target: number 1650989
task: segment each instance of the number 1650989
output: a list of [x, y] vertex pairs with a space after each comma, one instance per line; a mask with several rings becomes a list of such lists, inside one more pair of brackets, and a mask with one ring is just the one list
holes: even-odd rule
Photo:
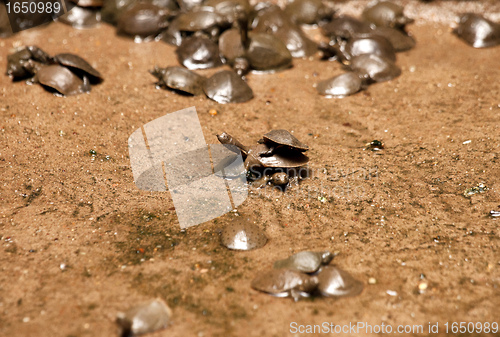
[[22, 2], [14, 1], [10, 1], [6, 3], [7, 14], [12, 14], [10, 13], [19, 14], [52, 14], [52, 13], [56, 14], [60, 13], [61, 9], [61, 4], [56, 1], [54, 3], [50, 2], [45, 2], [41, 1], [37, 2], [33, 1], [26, 1]]

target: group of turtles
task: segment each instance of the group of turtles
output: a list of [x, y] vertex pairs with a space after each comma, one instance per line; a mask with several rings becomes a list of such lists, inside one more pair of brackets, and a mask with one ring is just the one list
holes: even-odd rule
[[259, 274], [251, 283], [251, 287], [257, 290], [279, 297], [291, 297], [296, 301], [302, 297], [307, 297], [317, 295], [328, 297], [335, 297], [354, 296], [360, 294], [364, 287], [362, 282], [354, 278], [347, 272], [334, 266], [329, 265], [335, 255], [328, 251], [319, 252], [302, 251], [291, 256], [283, 260], [279, 260], [274, 263], [273, 269], [262, 271]]
[[85, 60], [77, 55], [69, 53], [64, 53], [58, 54], [52, 57], [40, 48], [32, 45], [23, 47], [16, 52], [7, 56], [7, 68], [6, 73], [15, 81], [22, 80], [26, 80], [30, 83], [39, 83], [45, 88], [58, 94], [67, 96], [90, 92], [92, 84], [100, 83], [103, 79], [100, 73]]
[[304, 153], [310, 148], [300, 141], [291, 133], [287, 130], [281, 129], [276, 129], [264, 134], [262, 138], [254, 145], [250, 146], [246, 146], [232, 136], [225, 132], [217, 135], [219, 142], [232, 150], [237, 149], [242, 153], [245, 159], [244, 164], [245, 171], [249, 172], [248, 177], [253, 180], [256, 187], [262, 187], [270, 183], [276, 186], [285, 187], [289, 184], [291, 178], [298, 180], [304, 177], [306, 171], [300, 170], [308, 163], [309, 159]]

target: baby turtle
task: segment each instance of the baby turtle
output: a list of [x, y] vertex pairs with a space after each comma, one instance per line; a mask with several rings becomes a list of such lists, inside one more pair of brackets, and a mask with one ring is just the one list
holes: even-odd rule
[[286, 45], [279, 39], [273, 35], [262, 33], [251, 33], [249, 36], [250, 39], [248, 48], [246, 52], [246, 56], [252, 69], [259, 71], [273, 72], [288, 68], [292, 66], [292, 56]]
[[249, 16], [253, 9], [248, 0], [208, 0], [203, 2], [203, 7], [213, 8], [215, 12], [224, 17], [227, 22], [231, 24], [240, 18], [243, 18], [247, 20]]
[[164, 301], [158, 298], [141, 304], [130, 309], [124, 313], [122, 312], [118, 312], [116, 320], [121, 329], [121, 336], [124, 337], [134, 336], [152, 332], [166, 328], [171, 323], [172, 315], [172, 311]]
[[205, 94], [211, 99], [221, 104], [232, 103], [240, 103], [245, 102], [253, 98], [253, 92], [246, 82], [233, 71], [228, 70], [224, 70], [216, 73], [206, 80], [203, 87]]
[[9, 19], [6, 7], [3, 1], [1, 2], [0, 3], [0, 38], [5, 38], [9, 37], [13, 35], [13, 31], [9, 21]]
[[374, 54], [363, 54], [352, 59], [350, 66], [351, 70], [362, 76], [366, 81], [381, 82], [388, 81], [397, 77], [401, 74], [401, 70], [395, 63], [388, 59], [379, 56]]
[[43, 64], [47, 64], [52, 62], [52, 58], [45, 52], [36, 46], [27, 46], [22, 48], [16, 52], [12, 54], [7, 56], [7, 75], [15, 79], [20, 79], [30, 77], [35, 74], [30, 70], [32, 65], [30, 62], [32, 61]]
[[221, 234], [221, 244], [229, 249], [238, 250], [251, 250], [263, 247], [267, 243], [268, 239], [261, 228], [247, 220], [237, 220], [224, 227]]
[[93, 8], [88, 8], [76, 6], [69, 11], [65, 14], [59, 17], [58, 21], [78, 29], [82, 29], [91, 28], [96, 26], [100, 23], [101, 17], [100, 10]]
[[132, 36], [135, 42], [147, 41], [154, 38], [160, 34], [160, 32], [166, 28], [168, 24], [167, 20], [169, 16], [168, 11], [149, 3], [139, 2], [129, 7], [118, 17], [117, 25], [118, 33], [122, 35]]
[[251, 282], [251, 287], [256, 290], [268, 293], [278, 297], [286, 297], [291, 296], [296, 301], [300, 299], [300, 297], [309, 297], [311, 292], [312, 292], [318, 287], [318, 280], [316, 276], [311, 276], [294, 270], [286, 269], [274, 269], [263, 272]]
[[347, 64], [353, 58], [360, 55], [367, 54], [374, 54], [385, 58], [390, 60], [394, 62], [396, 61], [396, 54], [394, 48], [390, 42], [385, 38], [381, 36], [372, 36], [368, 37], [354, 38], [348, 40], [348, 43], [342, 44], [340, 49], [343, 60], [342, 61]]
[[356, 93], [362, 89], [363, 82], [359, 75], [353, 72], [348, 72], [343, 74], [335, 76], [329, 79], [322, 81], [318, 83], [316, 88], [319, 94], [329, 97], [342, 98]]
[[409, 50], [414, 47], [416, 43], [413, 37], [410, 36], [404, 32], [400, 30], [394, 28], [388, 27], [377, 27], [370, 32], [366, 34], [361, 34], [357, 36], [362, 35], [366, 37], [373, 36], [380, 36], [388, 40], [391, 44], [396, 52], [400, 52]]
[[171, 89], [179, 91], [183, 93], [194, 95], [198, 95], [203, 94], [203, 85], [206, 79], [204, 76], [199, 75], [194, 72], [182, 67], [174, 66], [172, 67], [162, 68], [156, 67], [152, 70], [149, 71], [151, 74], [159, 79], [158, 85], [167, 87]]
[[335, 11], [332, 8], [325, 6], [321, 0], [295, 0], [288, 3], [284, 11], [290, 18], [290, 20], [296, 24], [306, 24], [311, 25], [320, 23], [322, 21], [329, 21], [332, 17]]
[[414, 20], [409, 18], [404, 15], [404, 8], [401, 6], [391, 2], [387, 1], [381, 1], [376, 3], [372, 6], [369, 6], [363, 11], [362, 16], [364, 20], [378, 27], [390, 27], [400, 29], [404, 29], [405, 25], [413, 22]]
[[246, 156], [245, 163], [245, 168], [248, 170], [254, 167], [290, 168], [294, 168], [304, 166], [309, 161], [308, 157], [304, 155], [299, 151], [274, 151], [266, 144], [259, 144], [249, 147], [242, 144], [236, 139], [225, 132], [217, 136], [218, 140], [223, 144], [233, 145], [240, 149], [242, 153]]
[[94, 83], [97, 83], [103, 80], [102, 75], [85, 60], [82, 58], [80, 56], [68, 53], [62, 53], [54, 56], [54, 61], [64, 66], [69, 68], [81, 77], [85, 76], [89, 77], [90, 81]]
[[229, 25], [226, 19], [222, 16], [215, 12], [213, 8], [207, 7], [201, 7], [190, 11], [185, 13], [181, 13], [176, 19], [178, 26], [178, 30], [186, 32], [192, 32], [203, 31], [214, 37], [218, 36], [221, 29], [225, 28]]
[[293, 57], [299, 58], [313, 55], [317, 50], [317, 44], [308, 38], [299, 26], [292, 22], [282, 9], [277, 6], [270, 6], [258, 12], [258, 19], [252, 32], [257, 33], [269, 34], [275, 37], [283, 43]]
[[124, 11], [130, 7], [136, 0], [106, 0], [103, 4], [101, 11], [101, 17], [102, 21], [115, 25], [117, 24], [118, 19]]
[[265, 143], [269, 146], [271, 150], [269, 153], [269, 155], [273, 153], [275, 149], [276, 150], [281, 148], [288, 150], [304, 152], [309, 149], [308, 145], [301, 142], [293, 135], [287, 130], [281, 129], [276, 129], [269, 132], [263, 135], [263, 140], [259, 141], [261, 143]]
[[219, 48], [221, 57], [223, 57], [227, 64], [232, 65], [237, 58], [245, 57], [245, 48], [242, 43], [240, 31], [236, 28], [231, 28], [222, 33], [219, 39]]
[[340, 269], [333, 266], [326, 266], [321, 268], [321, 269], [317, 275], [318, 281], [318, 291], [324, 296], [333, 296], [337, 297], [354, 296], [360, 294], [364, 287], [362, 282], [354, 278], [348, 273]]
[[330, 251], [318, 252], [304, 251], [295, 254], [283, 260], [279, 260], [274, 263], [274, 268], [279, 269], [284, 268], [306, 273], [313, 273], [317, 271], [322, 265], [326, 265], [330, 263], [334, 256]]
[[369, 24], [363, 21], [357, 19], [350, 16], [340, 16], [332, 19], [332, 21], [322, 26], [321, 27], [323, 34], [328, 37], [332, 39], [342, 39], [346, 40], [355, 36], [359, 34], [367, 34], [372, 30]]
[[90, 92], [90, 85], [87, 77], [83, 77], [83, 80], [81, 79], [68, 69], [59, 65], [50, 65], [41, 68], [37, 73], [34, 80], [47, 87], [54, 89], [63, 95], [67, 96]]
[[178, 61], [187, 68], [191, 70], [213, 68], [223, 65], [219, 53], [219, 49], [216, 43], [215, 43], [209, 38], [202, 36], [192, 36], [183, 40], [181, 44], [176, 51]]
[[459, 17], [459, 24], [457, 28], [453, 30], [453, 33], [467, 43], [475, 48], [483, 48], [492, 47], [500, 44], [500, 24], [495, 23], [477, 14], [471, 13], [466, 13]]

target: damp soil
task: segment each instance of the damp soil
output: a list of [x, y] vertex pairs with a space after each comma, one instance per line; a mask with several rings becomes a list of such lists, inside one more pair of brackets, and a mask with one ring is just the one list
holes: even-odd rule
[[[359, 322], [375, 325], [421, 325], [425, 332], [406, 335], [429, 336], [429, 324], [439, 323], [439, 335], [445, 335], [445, 322], [497, 322], [500, 299], [499, 220], [488, 215], [500, 206], [500, 48], [475, 50], [452, 35], [448, 23], [427, 21], [408, 27], [418, 43], [414, 49], [397, 55], [403, 75], [391, 81], [373, 85], [363, 92], [343, 99], [319, 97], [313, 84], [344, 72], [338, 63], [296, 58], [293, 68], [274, 74], [248, 74], [255, 97], [247, 103], [220, 105], [204, 97], [189, 97], [156, 87], [148, 69], [177, 65], [174, 48], [161, 42], [137, 44], [117, 35], [114, 28], [104, 24], [95, 29], [75, 30], [58, 22], [1, 40], [0, 69], [5, 69], [7, 53], [17, 46], [37, 44], [50, 54], [73, 53], [80, 55], [102, 73], [104, 82], [92, 88], [92, 93], [63, 98], [45, 91], [42, 87], [0, 77], [0, 336], [117, 336], [116, 313], [144, 300], [162, 297], [174, 311], [173, 326], [150, 336], [290, 336], [291, 322], [306, 325], [326, 322], [341, 325]], [[218, 143], [215, 134], [225, 131], [251, 145], [272, 128], [287, 129], [309, 146], [311, 177], [283, 193], [272, 189], [251, 190], [248, 198], [236, 211], [181, 232], [169, 192], [147, 192], [136, 189], [129, 163], [127, 141], [133, 130], [163, 115], [195, 105], [207, 143]], [[289, 298], [277, 298], [252, 290], [249, 284], [259, 270], [270, 268], [274, 261], [303, 250], [339, 252], [332, 262], [366, 284], [363, 293], [353, 298], [313, 298], [294, 302]], [[265, 230], [270, 242], [255, 251], [230, 251], [219, 244], [220, 229], [238, 217], [246, 217]], [[366, 144], [376, 139], [386, 144], [382, 151], [365, 150]], [[487, 188], [467, 198], [463, 192], [482, 183]], [[219, 69], [200, 71], [208, 77]], [[381, 335], [362, 331], [359, 336]], [[419, 292], [422, 281], [428, 288]]]

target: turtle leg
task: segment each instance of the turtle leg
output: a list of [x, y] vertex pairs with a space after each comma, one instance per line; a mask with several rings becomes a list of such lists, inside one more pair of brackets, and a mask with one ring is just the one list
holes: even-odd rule
[[296, 290], [297, 289], [291, 289], [290, 291], [290, 295], [296, 303], [300, 298], [301, 296], [301, 292]]
[[270, 146], [268, 150], [260, 153], [260, 156], [264, 157], [268, 157], [274, 154], [275, 147], [274, 146]]
[[256, 180], [252, 183], [252, 186], [256, 188], [261, 188], [265, 187], [270, 180], [269, 176], [263, 175], [262, 177]]
[[91, 88], [88, 77], [86, 76], [84, 76], [83, 79], [83, 84], [81, 85], [81, 89], [83, 93], [87, 93], [91, 91]]

